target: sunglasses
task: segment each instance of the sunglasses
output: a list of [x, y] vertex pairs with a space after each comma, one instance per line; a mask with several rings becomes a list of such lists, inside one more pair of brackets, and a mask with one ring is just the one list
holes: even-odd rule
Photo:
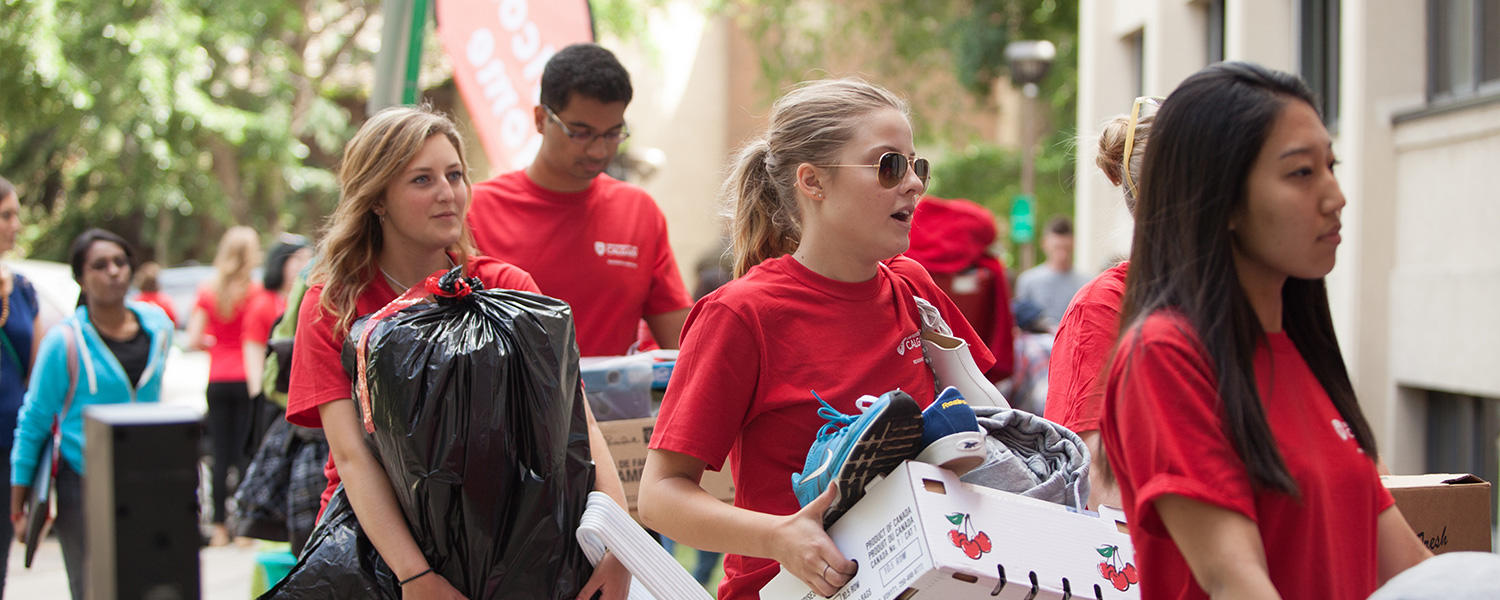
[[925, 158], [911, 158], [897, 152], [887, 152], [882, 154], [876, 164], [869, 164], [849, 165], [845, 164], [813, 165], [822, 168], [846, 167], [851, 168], [866, 168], [873, 167], [877, 169], [877, 180], [883, 188], [894, 188], [904, 180], [908, 167], [916, 174], [925, 189], [928, 182], [930, 171], [929, 161]]
[[1132, 181], [1130, 165], [1138, 125], [1141, 120], [1152, 116], [1160, 107], [1163, 98], [1154, 96], [1142, 96], [1134, 100], [1128, 124], [1127, 135], [1123, 150], [1124, 174], [1124, 182], [1132, 197], [1136, 197], [1137, 191], [1135, 183]]

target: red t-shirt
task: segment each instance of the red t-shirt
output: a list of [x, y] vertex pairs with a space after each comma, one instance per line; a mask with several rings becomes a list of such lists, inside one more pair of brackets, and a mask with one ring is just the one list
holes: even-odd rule
[[[844, 414], [859, 414], [854, 402], [862, 395], [878, 395], [900, 387], [924, 407], [934, 400], [934, 378], [923, 360], [913, 302], [883, 270], [873, 279], [855, 284], [823, 278], [788, 255], [765, 262], [696, 303], [684, 328], [682, 349], [649, 446], [701, 458], [713, 470], [721, 470], [727, 456], [733, 471], [736, 507], [784, 516], [800, 509], [791, 486], [792, 473], [803, 470], [806, 456], [819, 428], [824, 424], [811, 390]], [[994, 362], [977, 334], [919, 264], [902, 256], [888, 262], [893, 272], [911, 282], [923, 297], [936, 305], [957, 336], [967, 341], [981, 372]], [[720, 599], [751, 599], [778, 571], [777, 563], [768, 559], [731, 555], [725, 560], [725, 577], [719, 591]]]
[[[307, 288], [299, 309], [296, 339], [294, 344], [288, 396], [287, 420], [293, 424], [313, 428], [322, 428], [318, 407], [325, 403], [352, 398], [352, 381], [343, 368], [341, 353], [348, 331], [334, 332], [333, 327], [338, 317], [319, 306], [323, 283]], [[486, 287], [539, 292], [535, 283], [526, 272], [514, 266], [489, 257], [473, 257], [468, 264], [468, 273], [479, 277]], [[401, 292], [392, 289], [383, 276], [374, 271], [367, 287], [356, 299], [356, 315], [365, 315], [375, 312], [397, 298]], [[329, 482], [322, 496], [322, 506], [326, 505], [340, 481], [331, 453], [324, 468]]]
[[1241, 513], [1256, 522], [1264, 547], [1271, 580], [1283, 598], [1363, 599], [1377, 588], [1377, 517], [1394, 503], [1380, 481], [1373, 461], [1367, 457], [1286, 333], [1269, 333], [1254, 355], [1257, 388], [1273, 435], [1301, 496], [1253, 488], [1247, 471], [1225, 433], [1214, 370], [1186, 319], [1170, 313], [1156, 313], [1123, 337], [1120, 353], [1111, 365], [1101, 425], [1102, 437], [1120, 486], [1140, 576], [1142, 598], [1206, 598], [1156, 512], [1154, 501], [1170, 493]]
[[278, 317], [282, 315], [286, 308], [286, 297], [276, 292], [268, 290], [262, 290], [250, 303], [246, 311], [245, 318], [244, 342], [254, 342], [265, 346], [268, 342], [271, 330]]
[[161, 308], [176, 327], [178, 322], [170, 298], [165, 294], [159, 291], [151, 292], [142, 291], [138, 293], [136, 300], [142, 302], [151, 303]]
[[1117, 337], [1128, 268], [1128, 260], [1101, 273], [1076, 293], [1058, 326], [1049, 362], [1048, 392], [1045, 404], [1045, 418], [1079, 433], [1098, 429], [1100, 412], [1104, 401], [1104, 369]]
[[567, 301], [572, 306], [581, 356], [623, 355], [636, 339], [637, 325], [641, 318], [680, 310], [692, 306], [669, 243], [666, 220], [653, 200], [642, 188], [601, 175], [583, 192], [565, 194], [546, 190], [533, 182], [523, 171], [516, 171], [475, 185], [468, 219], [479, 251], [517, 265], [532, 275], [545, 294]]
[[260, 286], [253, 283], [243, 299], [231, 309], [229, 317], [221, 316], [216, 306], [217, 299], [215, 291], [206, 285], [200, 288], [195, 307], [206, 314], [204, 334], [213, 341], [207, 350], [210, 358], [209, 381], [213, 383], [222, 382], [243, 382], [246, 378], [242, 347], [245, 310], [250, 303], [261, 291]]

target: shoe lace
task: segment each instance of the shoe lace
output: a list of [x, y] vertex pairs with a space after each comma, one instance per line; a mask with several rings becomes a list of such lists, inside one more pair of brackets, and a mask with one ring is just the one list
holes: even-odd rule
[[822, 407], [818, 409], [818, 415], [828, 421], [820, 429], [816, 438], [821, 441], [830, 437], [836, 437], [848, 431], [847, 426], [855, 422], [858, 417], [844, 414], [835, 409], [818, 395], [815, 391], [811, 391], [814, 398], [818, 400]]

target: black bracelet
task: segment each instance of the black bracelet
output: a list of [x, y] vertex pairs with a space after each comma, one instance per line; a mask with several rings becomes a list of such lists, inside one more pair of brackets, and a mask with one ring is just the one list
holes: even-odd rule
[[428, 568], [412, 576], [400, 581], [398, 585], [403, 586], [425, 575], [433, 572], [433, 567], [428, 567]]

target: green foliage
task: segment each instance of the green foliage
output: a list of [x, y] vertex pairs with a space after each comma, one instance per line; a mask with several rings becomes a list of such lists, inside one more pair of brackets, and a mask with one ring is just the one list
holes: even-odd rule
[[[1019, 174], [1021, 170], [1020, 153], [990, 144], [975, 144], [962, 151], [934, 157], [930, 194], [942, 198], [965, 198], [981, 204], [1005, 220], [1010, 214], [1013, 199], [1021, 193]], [[1070, 152], [1058, 152], [1038, 156], [1035, 167], [1035, 211], [1038, 230], [1046, 220], [1057, 215], [1071, 215], [1073, 206], [1073, 163]], [[1016, 256], [1020, 248], [1008, 238], [1009, 228], [1002, 226], [1000, 233], [1011, 256]]]
[[310, 230], [336, 197], [329, 168], [349, 130], [347, 111], [334, 104], [339, 72], [368, 60], [369, 53], [351, 42], [378, 3], [374, 0], [347, 0], [323, 3], [277, 0], [243, 3], [208, 0], [125, 0], [104, 3], [81, 0], [39, 0], [32, 2], [4, 2], [0, 9], [0, 156], [0, 172], [19, 185], [27, 224], [20, 243], [30, 256], [59, 260], [72, 236], [88, 226], [106, 226], [140, 245], [147, 255], [164, 262], [207, 257], [225, 226], [239, 222], [269, 232], [283, 229]]
[[[934, 148], [934, 195], [970, 198], [1003, 216], [1009, 214], [1011, 198], [1020, 192], [1020, 154], [981, 140], [968, 124], [955, 121], [957, 115], [976, 107], [993, 109], [990, 96], [996, 80], [1008, 74], [1003, 51], [1010, 41], [1033, 39], [1052, 41], [1058, 56], [1038, 88], [1050, 130], [1042, 135], [1036, 157], [1037, 218], [1042, 221], [1056, 214], [1072, 215], [1073, 133], [1076, 112], [1078, 3], [1067, 0], [931, 0], [919, 4], [886, 0], [848, 0], [809, 2], [802, 0], [723, 0], [720, 9], [746, 31], [758, 49], [766, 102], [778, 95], [792, 82], [825, 75], [832, 65], [850, 67], [909, 96], [919, 145]], [[946, 71], [970, 98], [953, 98], [952, 89], [932, 85], [934, 71]]]
[[607, 34], [623, 39], [634, 39], [646, 30], [646, 19], [649, 12], [664, 8], [667, 4], [667, 0], [589, 0], [590, 10], [595, 26], [595, 38]]

